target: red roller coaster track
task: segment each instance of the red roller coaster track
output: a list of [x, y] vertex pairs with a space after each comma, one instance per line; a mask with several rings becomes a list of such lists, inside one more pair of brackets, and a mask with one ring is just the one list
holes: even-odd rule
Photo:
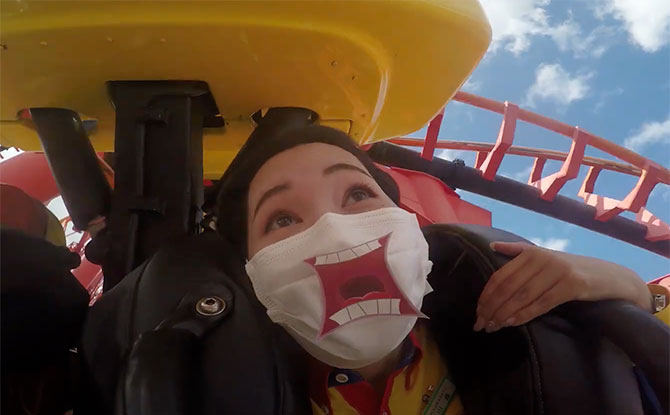
[[[503, 115], [496, 144], [455, 141], [437, 141], [443, 115], [442, 111], [431, 121], [424, 139], [401, 137], [389, 141], [395, 144], [422, 148], [421, 157], [432, 160], [435, 149], [469, 150], [477, 152], [475, 167], [480, 170], [483, 178], [493, 180], [505, 155], [509, 154], [536, 158], [527, 183], [539, 190], [542, 200], [553, 201], [566, 182], [577, 177], [581, 164], [590, 167], [577, 195], [587, 204], [596, 209], [595, 220], [606, 222], [627, 210], [636, 214], [635, 221], [646, 228], [646, 239], [650, 241], [670, 241], [670, 227], [645, 208], [649, 195], [658, 183], [670, 186], [670, 171], [654, 162], [612, 142], [581, 129], [520, 108], [513, 103], [496, 101], [461, 91], [454, 96], [453, 100]], [[513, 146], [517, 121], [524, 121], [572, 139], [571, 150], [567, 153], [557, 151]], [[640, 177], [623, 201], [595, 194], [594, 189], [599, 174], [603, 169]], [[564, 161], [559, 172], [543, 177], [541, 172], [547, 160], [557, 160]], [[611, 155], [621, 161], [616, 161], [584, 156], [586, 146], [590, 146]]]

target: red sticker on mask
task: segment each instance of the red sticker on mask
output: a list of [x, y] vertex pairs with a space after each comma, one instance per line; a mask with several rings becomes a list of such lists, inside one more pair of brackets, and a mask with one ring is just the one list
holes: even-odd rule
[[362, 318], [377, 316], [420, 316], [420, 312], [409, 302], [397, 285], [389, 269], [386, 259], [389, 234], [381, 238], [337, 252], [317, 256], [304, 261], [314, 267], [320, 279], [324, 303], [324, 317], [318, 338], [321, 338], [337, 328]]

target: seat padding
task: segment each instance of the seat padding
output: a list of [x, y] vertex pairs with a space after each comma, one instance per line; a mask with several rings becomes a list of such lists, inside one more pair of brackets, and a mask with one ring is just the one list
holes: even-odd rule
[[[424, 228], [434, 266], [429, 279], [435, 291], [425, 298], [423, 310], [431, 319], [432, 330], [460, 393], [468, 415], [501, 414], [642, 414], [642, 402], [633, 369], [633, 362], [639, 365], [653, 357], [658, 365], [654, 367], [647, 365], [649, 379], [665, 376], [665, 382], [657, 380], [656, 391], [667, 389], [669, 331], [650, 314], [625, 303], [616, 301], [594, 303], [578, 302], [568, 303], [522, 326], [505, 328], [493, 333], [474, 332], [475, 312], [479, 295], [491, 274], [507, 262], [508, 258], [492, 251], [488, 245], [493, 241], [526, 241], [516, 236], [497, 229], [473, 225], [432, 225]], [[621, 332], [627, 332], [630, 342], [623, 341]]]
[[[254, 295], [241, 263], [230, 254], [230, 248], [216, 233], [205, 233], [167, 246], [126, 277], [95, 304], [89, 315], [84, 334], [82, 347], [91, 388], [82, 392], [80, 413], [111, 414], [114, 407], [128, 409], [128, 403], [118, 391], [129, 386], [125, 383], [138, 380], [125, 371], [129, 364], [135, 369], [155, 367], [134, 358], [145, 353], [147, 343], [157, 350], [165, 350], [164, 359], [177, 359], [174, 354], [157, 342], [175, 342], [198, 355], [183, 358], [197, 363], [191, 380], [182, 385], [174, 385], [185, 378], [168, 379], [162, 392], [183, 388], [190, 389], [184, 393], [198, 402], [200, 414], [309, 414], [309, 402], [305, 393], [297, 390], [307, 387], [299, 380], [306, 371], [297, 362], [304, 361], [301, 351], [284, 331], [270, 322]], [[199, 338], [197, 346], [176, 332], [185, 329], [170, 323], [170, 319], [177, 321], [185, 311], [197, 319], [195, 307], [179, 307], [183, 299], [196, 299], [213, 295], [221, 296], [230, 295], [224, 317]], [[136, 402], [164, 402], [166, 407], [135, 408], [130, 412], [120, 412], [135, 415], [153, 413], [170, 414], [183, 413], [183, 409], [169, 405], [172, 399], [161, 399], [161, 389], [151, 384], [142, 393], [159, 395], [137, 397]], [[172, 371], [163, 359], [154, 356], [150, 359], [161, 366], [160, 370]], [[150, 379], [156, 374], [146, 373], [139, 378]], [[162, 333], [171, 329], [174, 334]]]
[[[306, 356], [280, 327], [271, 323], [255, 297], [242, 265], [218, 236], [212, 233], [186, 239], [163, 249], [107, 293], [95, 304], [88, 318], [82, 346], [90, 387], [84, 391], [80, 413], [102, 414], [121, 413], [132, 415], [189, 413], [190, 409], [203, 414], [296, 414], [311, 413], [306, 392]], [[478, 297], [491, 274], [510, 259], [489, 249], [490, 241], [518, 241], [523, 239], [504, 231], [473, 225], [431, 225], [424, 229], [434, 267], [428, 279], [435, 291], [425, 297], [423, 311], [430, 319], [430, 328], [450, 371], [468, 415], [510, 414], [519, 415], [589, 414], [632, 415], [644, 413], [633, 364], [637, 364], [662, 401], [668, 371], [668, 329], [655, 323], [653, 315], [621, 302], [568, 303], [520, 327], [510, 327], [491, 334], [472, 331]], [[194, 318], [193, 300], [213, 293], [226, 297], [231, 305], [220, 320], [204, 328], [182, 322]], [[655, 343], [639, 341], [638, 335], [648, 335]], [[183, 392], [161, 400], [170, 390]], [[194, 402], [197, 408], [182, 404], [182, 400]], [[154, 381], [159, 373], [174, 373]], [[623, 322], [613, 329], [612, 323]]]

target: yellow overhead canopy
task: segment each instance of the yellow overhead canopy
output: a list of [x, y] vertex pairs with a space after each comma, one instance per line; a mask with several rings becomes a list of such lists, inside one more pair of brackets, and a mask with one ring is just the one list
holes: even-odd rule
[[353, 2], [317, 1], [149, 1], [68, 1], [0, 0], [0, 143], [28, 150], [41, 150], [36, 132], [16, 119], [17, 111], [27, 107], [66, 107], [98, 121], [98, 128], [90, 137], [97, 151], [114, 151], [114, 111], [105, 91], [106, 80], [206, 80], [227, 124], [225, 129], [204, 131], [205, 177], [219, 177], [253, 128], [248, 117], [261, 108], [288, 106], [309, 108], [317, 112], [324, 123], [346, 130], [359, 143], [378, 141], [418, 130], [453, 96], [486, 51], [490, 40], [490, 27], [477, 0], [369, 1]]

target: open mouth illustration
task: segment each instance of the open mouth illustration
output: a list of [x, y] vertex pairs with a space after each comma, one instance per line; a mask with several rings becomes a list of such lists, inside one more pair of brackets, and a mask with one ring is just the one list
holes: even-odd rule
[[416, 316], [421, 315], [400, 290], [397, 286], [386, 262], [386, 246], [391, 234], [381, 238], [337, 252], [317, 256], [304, 261], [314, 267], [320, 279], [325, 303], [324, 318], [319, 336], [321, 338], [336, 328], [363, 317], [383, 315], [395, 315]]

